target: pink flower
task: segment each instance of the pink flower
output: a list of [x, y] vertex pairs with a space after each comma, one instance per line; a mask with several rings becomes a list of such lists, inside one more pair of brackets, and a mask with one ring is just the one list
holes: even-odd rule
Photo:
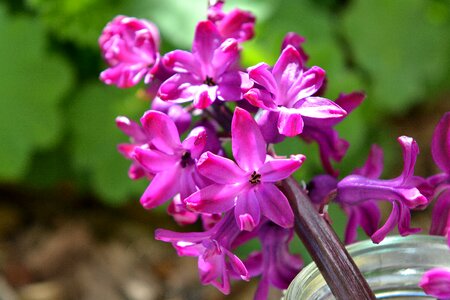
[[419, 285], [425, 292], [427, 294], [432, 296], [443, 300], [450, 299], [450, 269], [442, 268], [435, 268], [426, 272], [421, 279]]
[[180, 140], [179, 133], [173, 121], [165, 114], [158, 111], [149, 110], [145, 113], [141, 120], [143, 128], [149, 137], [150, 143], [135, 148], [133, 158], [137, 160], [148, 172], [155, 174], [153, 179], [141, 198], [141, 203], [146, 209], [150, 209], [162, 204], [179, 193], [182, 200], [197, 190], [199, 187], [204, 185], [204, 179], [198, 174], [196, 166], [196, 160], [201, 154], [206, 143], [206, 137], [205, 130], [199, 127], [195, 128], [181, 144]]
[[145, 20], [122, 16], [118, 16], [109, 23], [105, 27], [99, 39], [99, 43], [103, 56], [110, 67], [100, 74], [100, 79], [110, 85], [115, 85], [121, 88], [127, 88], [135, 85], [144, 78], [144, 83], [149, 83], [153, 75], [157, 70], [159, 58], [158, 47], [159, 49], [159, 33], [157, 27], [153, 24]]
[[230, 272], [232, 269], [234, 273], [239, 275], [242, 280], [249, 280], [248, 272], [245, 266], [239, 258], [230, 251], [233, 242], [240, 232], [236, 226], [232, 212], [229, 212], [212, 228], [204, 232], [199, 232], [181, 233], [160, 229], [155, 232], [155, 239], [171, 243], [177, 251], [179, 256], [194, 256], [198, 257], [198, 267], [202, 284], [210, 284], [216, 287], [224, 294], [229, 294], [230, 290]]
[[257, 85], [249, 90], [244, 96], [252, 105], [268, 110], [263, 113], [271, 113], [276, 115], [276, 127], [279, 133], [286, 136], [294, 136], [302, 133], [304, 125], [304, 119], [308, 119], [312, 122], [319, 122], [324, 126], [334, 124], [345, 116], [346, 112], [334, 102], [324, 98], [311, 96], [318, 91], [322, 84], [325, 75], [325, 71], [318, 67], [314, 66], [307, 70], [304, 69], [302, 59], [298, 51], [293, 46], [288, 45], [282, 52], [278, 60], [272, 69], [266, 63], [261, 63], [248, 69], [250, 79], [254, 81]]
[[251, 39], [254, 35], [254, 31], [255, 17], [249, 12], [238, 9], [234, 9], [228, 13], [223, 12], [222, 8], [224, 3], [222, 1], [218, 1], [213, 5], [209, 7], [208, 12], [208, 20], [212, 21], [215, 24], [223, 39], [232, 38], [236, 39], [239, 42], [243, 42]]
[[226, 158], [207, 152], [202, 155], [198, 163], [198, 170], [204, 176], [215, 183], [202, 189], [185, 199], [187, 207], [195, 211], [211, 213], [218, 213], [227, 211], [235, 207], [235, 217], [240, 229], [250, 231], [259, 224], [262, 214], [280, 226], [288, 228], [293, 226], [293, 213], [285, 196], [275, 185], [276, 182], [289, 176], [300, 167], [306, 157], [302, 155], [292, 156], [288, 159], [276, 159], [266, 155], [266, 144], [256, 123], [248, 112], [236, 107], [232, 122], [232, 150], [236, 163]]
[[140, 126], [135, 122], [123, 116], [116, 117], [116, 124], [119, 129], [124, 133], [130, 137], [130, 143], [123, 143], [118, 145], [118, 151], [126, 158], [133, 161], [129, 169], [128, 174], [129, 178], [135, 180], [146, 176], [150, 180], [154, 175], [143, 168], [133, 157], [135, 149], [149, 142], [150, 138]]
[[176, 73], [161, 85], [159, 91], [159, 97], [165, 101], [184, 102], [193, 101], [194, 107], [201, 109], [205, 108], [212, 104], [216, 99], [223, 101], [236, 101], [242, 99], [241, 86], [241, 75], [235, 65], [239, 57], [239, 50], [237, 40], [231, 38], [224, 41], [215, 25], [209, 21], [203, 21], [198, 24], [196, 28], [192, 52], [177, 50], [167, 53], [162, 60], [166, 68]]
[[338, 192], [337, 196], [339, 202], [348, 205], [358, 205], [362, 202], [376, 200], [386, 200], [391, 202], [393, 206], [392, 211], [386, 223], [371, 236], [372, 240], [376, 243], [381, 242], [397, 223], [400, 235], [406, 235], [420, 231], [420, 229], [414, 228], [410, 228], [410, 209], [419, 207], [428, 203], [427, 198], [421, 194], [416, 185], [416, 181], [413, 175], [416, 160], [419, 150], [416, 142], [411, 138], [402, 135], [398, 140], [402, 147], [404, 163], [404, 169], [401, 175], [396, 178], [388, 180], [376, 179], [365, 176], [357, 175], [351, 175], [346, 177], [337, 184]]

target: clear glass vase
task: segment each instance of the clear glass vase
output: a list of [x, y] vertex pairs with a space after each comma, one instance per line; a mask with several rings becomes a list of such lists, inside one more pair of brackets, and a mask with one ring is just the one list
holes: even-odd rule
[[[425, 294], [418, 286], [420, 279], [424, 272], [434, 267], [450, 267], [450, 251], [443, 236], [413, 235], [406, 237], [388, 237], [379, 244], [375, 244], [368, 240], [350, 245], [347, 249], [368, 282], [378, 299], [422, 299], [436, 299]], [[283, 300], [322, 300], [335, 299], [315, 264], [311, 263], [302, 270], [291, 283], [286, 291]]]

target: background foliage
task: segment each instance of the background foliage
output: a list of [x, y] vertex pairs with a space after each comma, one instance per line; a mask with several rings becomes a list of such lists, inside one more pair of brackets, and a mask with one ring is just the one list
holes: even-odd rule
[[[101, 59], [97, 44], [97, 39], [104, 25], [118, 14], [147, 18], [159, 26], [162, 38], [162, 53], [177, 47], [189, 50], [195, 23], [205, 17], [206, 1], [194, 0], [59, 0], [4, 0], [0, 5], [0, 142], [0, 183], [49, 187], [68, 181], [78, 190], [92, 193], [107, 204], [116, 205], [138, 197], [145, 187], [145, 182], [133, 182], [127, 178], [128, 163], [116, 152], [116, 144], [127, 139], [115, 128], [114, 119], [117, 115], [126, 115], [138, 119], [149, 103], [139, 97], [139, 88], [124, 91], [101, 84], [97, 76], [105, 66]], [[246, 44], [243, 62], [247, 67], [261, 61], [273, 64], [279, 54], [281, 41], [287, 31], [295, 31], [307, 38], [305, 47], [310, 57], [310, 65], [322, 66], [328, 73], [328, 97], [334, 100], [340, 92], [365, 90], [368, 96], [363, 105], [346, 121], [340, 125], [341, 134], [351, 142], [348, 158], [341, 164], [344, 174], [363, 162], [371, 143], [380, 143], [386, 150], [386, 176], [395, 176], [400, 168], [400, 152], [395, 140], [402, 130], [391, 130], [393, 125], [400, 129], [412, 126], [412, 134], [421, 127], [433, 128], [443, 110], [450, 110], [449, 98], [450, 68], [450, 0], [252, 0], [228, 0], [227, 9], [236, 6], [251, 9], [257, 17], [256, 39]], [[296, 143], [280, 145], [280, 151], [310, 154], [299, 176], [306, 180], [321, 170], [320, 164], [313, 158], [316, 146]], [[417, 115], [433, 111], [429, 108], [440, 108], [439, 113], [420, 118], [425, 124], [419, 124], [407, 118], [412, 114]], [[424, 138], [422, 147], [426, 148], [429, 141]]]

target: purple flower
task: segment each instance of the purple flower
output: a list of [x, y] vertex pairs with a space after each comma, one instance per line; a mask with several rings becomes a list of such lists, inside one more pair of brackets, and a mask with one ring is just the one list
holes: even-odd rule
[[230, 290], [230, 268], [244, 280], [249, 280], [248, 272], [245, 266], [239, 258], [231, 252], [231, 245], [240, 232], [235, 223], [232, 211], [224, 215], [220, 222], [210, 229], [204, 232], [179, 233], [166, 230], [158, 229], [155, 234], [155, 239], [167, 242], [171, 242], [173, 246], [177, 251], [179, 256], [198, 256], [198, 267], [202, 284], [211, 284], [225, 294], [229, 294]]
[[450, 299], [450, 269], [442, 268], [433, 268], [425, 273], [421, 279], [419, 285], [425, 292], [427, 294], [434, 297], [441, 299], [446, 300]]
[[432, 222], [430, 230], [430, 234], [447, 236], [449, 246], [450, 248], [450, 112], [447, 112], [439, 122], [434, 132], [431, 149], [434, 160], [443, 173], [436, 175], [429, 179], [430, 184], [435, 187], [433, 198], [436, 198], [432, 216]]
[[258, 85], [249, 90], [243, 97], [256, 106], [268, 111], [264, 113], [274, 113], [277, 119], [275, 123], [279, 133], [286, 136], [294, 136], [299, 134], [303, 131], [304, 119], [314, 120], [323, 124], [333, 124], [338, 120], [344, 117], [346, 113], [343, 109], [333, 102], [324, 98], [311, 96], [321, 87], [325, 74], [324, 70], [315, 66], [307, 70], [304, 69], [302, 59], [298, 51], [293, 46], [288, 45], [282, 52], [278, 60], [272, 69], [266, 63], [261, 63], [248, 69], [250, 78]]
[[402, 173], [399, 177], [388, 180], [375, 179], [359, 175], [351, 175], [346, 177], [338, 183], [338, 197], [340, 202], [351, 205], [359, 204], [365, 201], [376, 200], [386, 200], [392, 202], [393, 209], [386, 223], [371, 236], [372, 240], [376, 243], [381, 242], [397, 223], [400, 235], [406, 235], [420, 231], [420, 229], [414, 228], [410, 228], [410, 209], [415, 208], [428, 203], [427, 198], [421, 194], [414, 184], [415, 181], [413, 175], [415, 163], [419, 150], [416, 142], [411, 138], [403, 136], [398, 139], [403, 151], [404, 169]]
[[107, 84], [111, 85], [115, 85], [121, 88], [127, 88], [135, 85], [144, 78], [144, 83], [149, 83], [153, 74], [157, 71], [159, 56], [158, 50], [159, 46], [159, 33], [157, 27], [153, 24], [145, 20], [122, 16], [118, 16], [109, 23], [105, 27], [99, 39], [99, 43], [103, 56], [110, 67], [100, 74], [100, 79]]
[[196, 127], [181, 144], [179, 134], [175, 124], [167, 115], [158, 111], [149, 110], [145, 113], [141, 120], [142, 126], [150, 140], [150, 144], [146, 144], [134, 150], [134, 158], [149, 172], [155, 174], [155, 176], [141, 198], [141, 203], [147, 210], [155, 207], [170, 199], [179, 193], [182, 200], [197, 190], [199, 186], [203, 186], [203, 180], [197, 171], [195, 160], [199, 157], [202, 152], [206, 142], [206, 136], [204, 128]]
[[191, 210], [210, 213], [218, 213], [227, 211], [235, 207], [235, 217], [240, 229], [250, 231], [259, 224], [262, 214], [281, 227], [290, 228], [293, 224], [293, 213], [285, 196], [275, 185], [276, 182], [289, 176], [300, 167], [305, 158], [303, 155], [292, 156], [288, 159], [276, 159], [266, 155], [266, 144], [256, 123], [248, 112], [236, 107], [232, 122], [232, 150], [236, 163], [226, 158], [207, 152], [202, 155], [198, 163], [198, 170], [204, 176], [215, 183], [202, 189], [185, 199], [186, 204]]
[[238, 9], [234, 9], [228, 13], [224, 13], [222, 9], [224, 2], [218, 1], [213, 5], [209, 7], [208, 12], [208, 20], [212, 21], [216, 26], [223, 39], [232, 38], [236, 39], [239, 42], [243, 42], [251, 39], [254, 35], [254, 31], [255, 17], [249, 12]]
[[288, 32], [285, 36], [282, 42], [281, 50], [285, 49], [288, 45], [289, 45], [293, 46], [299, 53], [302, 59], [303, 65], [307, 61], [309, 57], [308, 56], [304, 50], [302, 46], [302, 45], [306, 40], [305, 38], [301, 36], [294, 32]]
[[135, 180], [143, 177], [147, 177], [149, 179], [153, 178], [153, 174], [149, 172], [142, 167], [138, 162], [133, 159], [134, 153], [135, 148], [139, 147], [144, 144], [148, 143], [150, 139], [142, 128], [135, 122], [123, 116], [116, 117], [116, 124], [119, 129], [123, 132], [130, 137], [130, 143], [123, 143], [118, 145], [118, 151], [126, 158], [133, 161], [129, 169], [128, 174], [129, 178]]
[[262, 246], [262, 250], [251, 254], [248, 259], [244, 262], [251, 277], [261, 275], [261, 277], [254, 299], [259, 300], [266, 300], [268, 296], [270, 284], [280, 289], [286, 289], [300, 270], [303, 264], [300, 256], [289, 254], [289, 243], [292, 239], [293, 233], [293, 229], [284, 229], [270, 222], [266, 222], [261, 228], [258, 233]]
[[[346, 153], [349, 146], [349, 143], [345, 140], [339, 137], [338, 132], [332, 127], [337, 124], [327, 124], [325, 125], [313, 119], [306, 119], [305, 122], [303, 131], [300, 137], [307, 142], [316, 141], [319, 147], [319, 153], [322, 164], [326, 172], [334, 176], [338, 176], [338, 172], [332, 167], [331, 160], [337, 161], [338, 162], [342, 160]], [[365, 97], [363, 93], [356, 92], [348, 94], [340, 94], [335, 103], [345, 110], [347, 112], [347, 116], [357, 107], [361, 104]], [[341, 121], [344, 119], [338, 119], [337, 122]]]
[[[348, 217], [347, 224], [345, 229], [344, 240], [345, 244], [349, 244], [356, 241], [358, 225], [362, 228], [368, 236], [372, 236], [377, 230], [381, 217], [380, 211], [376, 202], [372, 200], [351, 204], [340, 201], [339, 197], [335, 197], [335, 202], [339, 204]], [[328, 203], [332, 197], [331, 195], [336, 191], [338, 180], [331, 175], [323, 174], [314, 177], [308, 185], [308, 189], [310, 198], [315, 205], [320, 208]], [[364, 176], [368, 178], [375, 179], [381, 175], [383, 154], [381, 149], [377, 146], [373, 144], [368, 158], [363, 167], [353, 171], [353, 174]]]
[[180, 105], [179, 105], [161, 100], [159, 97], [155, 97], [151, 104], [151, 109], [159, 111], [164, 113], [168, 115], [174, 122], [177, 128], [179, 133], [182, 134], [187, 131], [190, 125], [191, 121], [191, 116], [189, 112], [184, 108]]
[[224, 41], [223, 40], [216, 26], [211, 21], [203, 21], [198, 24], [195, 33], [192, 53], [180, 50], [176, 50], [166, 54], [163, 58], [164, 65], [170, 70], [177, 73], [160, 85], [159, 96], [163, 101], [185, 102], [193, 100], [194, 107], [203, 109], [209, 106], [217, 99], [224, 101], [236, 101], [242, 99], [241, 86], [241, 76], [236, 66], [236, 63], [239, 57], [239, 49], [237, 40], [231, 38]]

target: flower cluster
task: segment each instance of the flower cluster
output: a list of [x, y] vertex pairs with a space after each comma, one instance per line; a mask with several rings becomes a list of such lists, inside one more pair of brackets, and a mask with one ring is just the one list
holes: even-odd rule
[[[138, 123], [123, 116], [116, 118], [117, 127], [130, 137], [130, 142], [119, 145], [119, 152], [132, 163], [128, 173], [131, 179], [146, 178], [150, 183], [141, 198], [141, 205], [148, 210], [167, 203], [167, 211], [179, 225], [187, 225], [201, 220], [204, 232], [176, 232], [160, 229], [155, 232], [156, 239], [171, 243], [180, 256], [197, 256], [201, 283], [213, 285], [227, 295], [230, 291], [230, 279], [248, 280], [256, 276], [262, 276], [254, 299], [267, 299], [270, 286], [284, 290], [302, 267], [302, 259], [290, 252], [288, 246], [293, 236], [294, 214], [287, 198], [279, 187], [279, 183], [290, 176], [301, 167], [306, 158], [298, 152], [286, 157], [277, 156], [273, 146], [288, 137], [297, 137], [309, 142], [317, 142], [325, 173], [314, 178], [305, 189], [319, 212], [331, 201], [336, 202], [348, 216], [345, 243], [353, 243], [356, 238], [356, 230], [359, 226], [378, 244], [397, 226], [401, 235], [416, 233], [419, 229], [410, 227], [410, 210], [423, 208], [433, 201], [435, 205], [431, 234], [450, 236], [450, 113], [446, 114], [435, 130], [432, 150], [433, 156], [442, 173], [428, 178], [415, 177], [414, 169], [419, 149], [414, 139], [404, 136], [398, 138], [402, 150], [404, 165], [401, 175], [392, 179], [381, 179], [383, 153], [378, 146], [373, 146], [365, 165], [340, 179], [330, 161], [341, 161], [350, 144], [340, 137], [334, 127], [363, 102], [365, 95], [359, 92], [342, 94], [334, 101], [323, 97], [326, 74], [321, 67], [307, 65], [308, 56], [302, 47], [304, 38], [295, 33], [288, 33], [282, 43], [279, 57], [273, 67], [263, 62], [245, 69], [239, 64], [243, 43], [254, 36], [255, 17], [249, 12], [235, 9], [225, 13], [223, 0], [209, 7], [206, 18], [197, 24], [191, 51], [177, 50], [163, 54], [159, 53], [160, 38], [157, 27], [149, 21], [119, 15], [107, 25], [99, 40], [102, 53], [109, 67], [99, 75], [102, 81], [125, 89], [143, 81], [153, 101]], [[236, 248], [252, 239], [259, 239], [262, 248], [243, 260], [234, 254]], [[393, 210], [384, 225], [380, 226], [381, 216], [378, 201], [389, 201]], [[450, 277], [446, 271], [439, 270], [429, 274], [422, 286], [432, 286], [435, 278]]]

